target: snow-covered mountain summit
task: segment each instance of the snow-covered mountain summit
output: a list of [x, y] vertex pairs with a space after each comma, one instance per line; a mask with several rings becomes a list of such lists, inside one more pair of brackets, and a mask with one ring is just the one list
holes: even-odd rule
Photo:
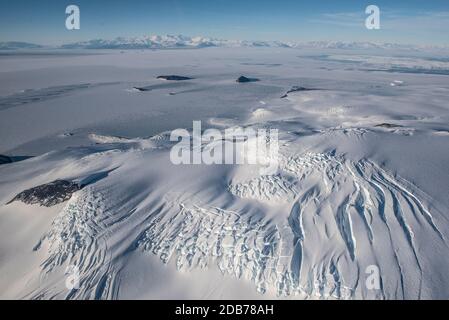
[[273, 41], [228, 40], [198, 36], [193, 37], [181, 35], [149, 35], [151, 36], [133, 37], [118, 37], [112, 40], [98, 39], [62, 45], [62, 48], [69, 49], [137, 49], [192, 48], [219, 47], [271, 47], [294, 48], [342, 49], [419, 49], [423, 47], [412, 45], [407, 45], [388, 43], [358, 42], [330, 41], [291, 42]]
[[152, 36], [134, 37], [118, 37], [111, 40], [97, 39], [63, 45], [62, 48], [74, 48], [97, 49], [149, 49], [172, 48], [195, 48], [215, 46], [220, 46], [219, 41], [201, 37], [188, 37], [180, 35], [150, 35]]

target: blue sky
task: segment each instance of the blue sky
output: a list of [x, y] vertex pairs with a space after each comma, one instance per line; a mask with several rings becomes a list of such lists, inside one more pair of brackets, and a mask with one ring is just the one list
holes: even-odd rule
[[[366, 1], [360, 0], [236, 0], [99, 0], [0, 0], [0, 41], [23, 41], [53, 45], [97, 38], [113, 38], [119, 36], [139, 36], [153, 34], [169, 34], [200, 35], [228, 39], [255, 40], [305, 41], [318, 40], [367, 41], [449, 45], [449, 0], [397, 0], [393, 1], [379, 0]], [[69, 31], [65, 29], [65, 7], [70, 4], [79, 5], [81, 12], [81, 31]], [[366, 6], [372, 4], [379, 6], [381, 10], [381, 30], [367, 30], [364, 26]]]

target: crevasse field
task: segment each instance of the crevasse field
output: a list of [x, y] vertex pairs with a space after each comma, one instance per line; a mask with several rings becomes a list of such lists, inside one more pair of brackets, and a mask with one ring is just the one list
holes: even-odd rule
[[[355, 50], [264, 48], [208, 48], [165, 50], [34, 50], [0, 54], [0, 154], [7, 156], [0, 167], [0, 298], [6, 299], [410, 299], [449, 298], [449, 61], [446, 53], [434, 51]], [[181, 127], [191, 130], [194, 120], [202, 121], [202, 128], [271, 128], [279, 130], [279, 168], [273, 173], [261, 176], [258, 165], [173, 165], [169, 153], [176, 142], [170, 141], [170, 131]], [[378, 266], [381, 286], [375, 291], [366, 286], [369, 266]], [[70, 268], [77, 268], [78, 288], [67, 287]], [[157, 76], [174, 74], [194, 78], [186, 81], [163, 81]], [[261, 80], [249, 83], [236, 83], [241, 75]], [[201, 149], [210, 148], [211, 141], [202, 141]]]

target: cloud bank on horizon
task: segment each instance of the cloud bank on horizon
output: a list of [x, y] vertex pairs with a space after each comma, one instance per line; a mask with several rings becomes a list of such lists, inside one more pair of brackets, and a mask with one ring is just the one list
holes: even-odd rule
[[[445, 0], [437, 0], [426, 3], [418, 0], [396, 1], [377, 0], [365, 3], [353, 0], [331, 1], [299, 1], [287, 0], [273, 1], [263, 0], [253, 1], [222, 0], [212, 1], [199, 0], [185, 1], [176, 0], [168, 1], [157, 0], [151, 1], [135, 0], [126, 2], [115, 0], [109, 1], [99, 0], [95, 1], [77, 0], [70, 3], [64, 1], [50, 0], [35, 2], [19, 0], [13, 2], [0, 0], [0, 41], [19, 41], [51, 45], [58, 45], [96, 39], [112, 39], [119, 36], [128, 37], [141, 36], [147, 34], [180, 34], [201, 35], [214, 38], [263, 41], [268, 40], [287, 41], [368, 41], [375, 42], [408, 43], [423, 45], [448, 45], [449, 41], [445, 32], [449, 27], [449, 3]], [[68, 31], [65, 26], [66, 15], [65, 10], [68, 4], [76, 4], [81, 9], [81, 29]], [[369, 30], [365, 28], [366, 8], [369, 4], [377, 5], [381, 11], [381, 30]]]

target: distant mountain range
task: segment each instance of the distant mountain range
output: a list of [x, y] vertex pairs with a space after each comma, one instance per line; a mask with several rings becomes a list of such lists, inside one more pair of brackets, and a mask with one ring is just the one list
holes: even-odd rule
[[348, 49], [416, 49], [416, 46], [395, 44], [389, 43], [380, 44], [369, 42], [352, 42], [330, 41], [298, 42], [264, 41], [230, 40], [202, 37], [191, 37], [179, 35], [155, 35], [151, 36], [135, 37], [127, 38], [121, 37], [111, 40], [99, 39], [63, 45], [62, 48], [69, 49], [155, 49], [178, 48], [194, 48], [217, 47], [274, 47], [293, 48]]
[[23, 42], [0, 42], [0, 50], [12, 50], [27, 49], [31, 49], [42, 48], [42, 46], [35, 44]]
[[[119, 37], [111, 40], [97, 39], [67, 44], [57, 47], [60, 49], [120, 49], [124, 50], [129, 49], [164, 49], [187, 48], [226, 47], [256, 47], [301, 48], [336, 49], [404, 49], [409, 50], [432, 49], [448, 49], [447, 47], [425, 46], [408, 45], [389, 43], [357, 42], [327, 41], [297, 42], [265, 41], [227, 40], [197, 36], [198, 37], [192, 37], [180, 35], [151, 35], [153, 36], [133, 37]], [[0, 42], [0, 50], [34, 49], [44, 47], [39, 45], [21, 42]]]

